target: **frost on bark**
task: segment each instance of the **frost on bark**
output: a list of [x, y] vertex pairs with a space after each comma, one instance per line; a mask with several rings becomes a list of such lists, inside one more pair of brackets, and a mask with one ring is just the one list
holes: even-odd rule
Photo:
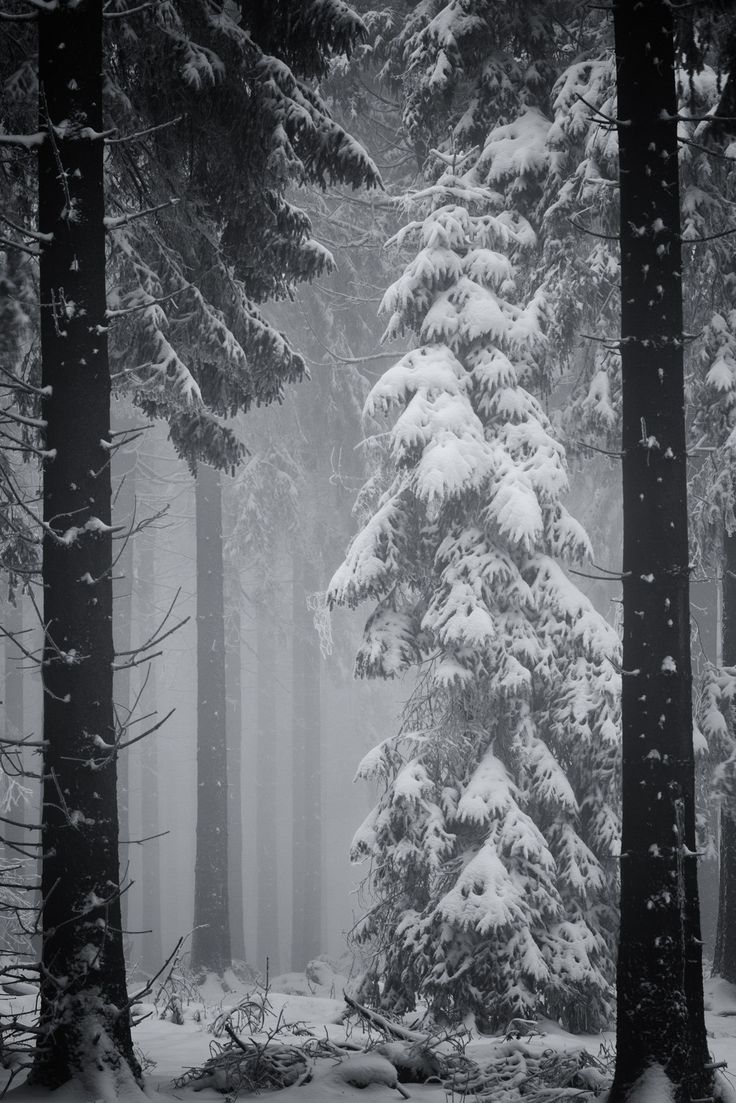
[[[722, 803], [720, 815], [719, 890], [717, 928], [713, 972], [731, 982], [736, 984], [736, 820], [732, 812]], [[724, 533], [723, 546], [722, 615], [722, 648], [721, 665], [725, 667], [736, 666], [736, 534]]]
[[96, 1098], [106, 1098], [141, 1075], [131, 1043], [120, 917], [115, 735], [113, 716], [113, 661], [111, 573], [110, 390], [106, 329], [102, 116], [102, 0], [62, 0], [38, 9], [40, 129], [46, 136], [39, 153], [39, 219], [41, 232], [51, 236], [42, 249], [40, 263], [41, 336], [45, 431], [43, 578], [44, 653], [43, 929], [40, 1026], [32, 1080], [53, 1089], [77, 1075]]
[[197, 750], [197, 811], [194, 926], [192, 945], [192, 968], [222, 974], [231, 964], [228, 896], [226, 703], [221, 484], [219, 472], [200, 463], [196, 478], [197, 610], [198, 729]]
[[621, 921], [618, 967], [617, 1065], [610, 1103], [631, 1098], [654, 1065], [663, 1068], [676, 1101], [711, 1096], [711, 1074], [704, 1069], [707, 1053], [703, 1014], [702, 963], [695, 849], [685, 430], [683, 407], [683, 342], [676, 93], [672, 6], [664, 0], [616, 0], [614, 15], [617, 69], [621, 199], [621, 234], [624, 566], [623, 715], [623, 811]]

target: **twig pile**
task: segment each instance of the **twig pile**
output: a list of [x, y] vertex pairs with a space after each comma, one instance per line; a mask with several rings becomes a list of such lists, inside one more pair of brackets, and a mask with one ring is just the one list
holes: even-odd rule
[[[612, 1054], [603, 1048], [597, 1058], [584, 1050], [541, 1049], [536, 1024], [514, 1019], [503, 1039], [489, 1043], [489, 1050], [480, 1063], [464, 1053], [469, 1034], [464, 1030], [425, 1034], [365, 1007], [346, 996], [346, 1017], [357, 1018], [364, 1033], [360, 1045], [348, 1037], [343, 1044], [315, 1036], [302, 1024], [284, 1024], [282, 1012], [267, 1027], [268, 1012], [272, 1013], [267, 991], [247, 997], [236, 1007], [220, 1013], [210, 1027], [217, 1039], [226, 1034], [228, 1040], [210, 1042], [211, 1057], [200, 1067], [189, 1069], [175, 1081], [175, 1087], [212, 1088], [227, 1095], [281, 1089], [309, 1082], [319, 1059], [330, 1059], [335, 1070], [344, 1068], [347, 1084], [353, 1061], [362, 1078], [370, 1077], [370, 1066], [361, 1057], [371, 1055], [375, 1065], [383, 1060], [381, 1076], [395, 1069], [398, 1077], [390, 1085], [408, 1098], [400, 1082], [435, 1083], [443, 1087], [447, 1103], [550, 1103], [568, 1099], [591, 1100], [611, 1084]], [[244, 1028], [250, 1033], [245, 1041], [239, 1034]]]
[[195, 1091], [211, 1087], [224, 1094], [278, 1090], [306, 1082], [311, 1074], [311, 1061], [301, 1048], [276, 1041], [256, 1042], [242, 1042], [228, 1030], [234, 1040], [230, 1043], [211, 1042], [211, 1056], [201, 1068], [191, 1068], [174, 1082], [178, 1089], [190, 1085]]
[[504, 1041], [496, 1044], [488, 1059], [480, 1064], [461, 1054], [448, 1057], [446, 1074], [442, 1081], [448, 1100], [467, 1098], [488, 1103], [542, 1103], [570, 1098], [594, 1097], [610, 1086], [612, 1072], [606, 1057], [596, 1057], [584, 1050], [556, 1050], [549, 1048], [539, 1052], [519, 1041]]

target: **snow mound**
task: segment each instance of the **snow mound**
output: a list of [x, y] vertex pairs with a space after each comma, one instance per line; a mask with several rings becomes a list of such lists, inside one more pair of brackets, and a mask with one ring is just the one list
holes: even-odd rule
[[362, 1089], [374, 1085], [381, 1085], [397, 1089], [398, 1081], [397, 1070], [387, 1058], [375, 1052], [369, 1052], [346, 1056], [336, 1065], [322, 1073], [315, 1073], [314, 1083], [346, 1085]]
[[675, 1098], [672, 1081], [668, 1078], [662, 1067], [658, 1063], [650, 1066], [634, 1084], [628, 1097], [629, 1103], [674, 1103]]

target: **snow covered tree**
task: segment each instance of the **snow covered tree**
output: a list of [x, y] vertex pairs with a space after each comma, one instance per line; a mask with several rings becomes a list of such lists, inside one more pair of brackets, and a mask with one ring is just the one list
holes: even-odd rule
[[623, 589], [623, 808], [621, 922], [617, 971], [617, 1063], [610, 1103], [644, 1097], [661, 1078], [663, 1097], [679, 1101], [712, 1096], [713, 1074], [706, 1067], [708, 1059], [703, 1012], [702, 957], [697, 889], [692, 721], [685, 417], [684, 413], [681, 229], [673, 10], [667, 0], [655, 0], [644, 8], [633, 0], [618, 0], [614, 5], [620, 181], [622, 423], [624, 530]]
[[[292, 296], [297, 285], [331, 271], [335, 264], [328, 250], [313, 238], [310, 220], [289, 189], [324, 188], [329, 180], [353, 187], [378, 184], [378, 171], [356, 141], [332, 119], [316, 83], [328, 72], [333, 57], [350, 52], [363, 33], [362, 23], [347, 5], [334, 0], [240, 3], [215, 11], [207, 0], [185, 3], [172, 1], [143, 8], [126, 25], [126, 40], [110, 53], [109, 114], [121, 133], [144, 134], [129, 148], [126, 142], [110, 145], [117, 206], [110, 228], [116, 264], [115, 322], [125, 381], [141, 408], [151, 416], [168, 418], [173, 445], [192, 464], [200, 456], [217, 468], [230, 468], [244, 457], [243, 447], [226, 419], [283, 396], [283, 386], [304, 376], [304, 361], [259, 309], [265, 301]], [[143, 206], [155, 212], [147, 219], [129, 218], [130, 210]], [[161, 71], [170, 75], [162, 87]]]
[[384, 296], [383, 307], [391, 316], [387, 333], [415, 332], [419, 345], [385, 373], [370, 392], [364, 413], [372, 419], [390, 415], [383, 475], [366, 484], [356, 508], [363, 522], [329, 588], [333, 604], [376, 601], [356, 663], [360, 675], [394, 677], [416, 665], [422, 674], [409, 722], [365, 759], [358, 773], [383, 781], [383, 795], [354, 840], [354, 855], [371, 859], [374, 902], [359, 937], [378, 940], [384, 1004], [403, 1009], [421, 992], [437, 1016], [460, 1017], [472, 1011], [484, 1025], [543, 1010], [576, 1026], [595, 1026], [610, 1015], [615, 890], [617, 710], [616, 635], [564, 573], [557, 560], [583, 561], [591, 554], [587, 535], [560, 502], [567, 485], [564, 455], [537, 400], [524, 387], [543, 351], [544, 302], [517, 305], [512, 260], [534, 236], [528, 224], [499, 209], [499, 197], [447, 165], [438, 182], [412, 197], [413, 220], [397, 236], [398, 245], [418, 238], [419, 252]]
[[523, 4], [511, 4], [498, 0], [424, 0], [407, 6], [394, 20], [384, 11], [384, 25], [379, 25], [378, 53], [385, 59], [381, 73], [384, 81], [401, 92], [403, 127], [415, 150], [420, 169], [433, 146], [467, 148], [483, 143], [493, 126], [511, 121], [523, 111], [545, 102], [557, 72], [560, 57], [569, 53], [578, 29], [573, 5], [566, 0], [530, 0]]

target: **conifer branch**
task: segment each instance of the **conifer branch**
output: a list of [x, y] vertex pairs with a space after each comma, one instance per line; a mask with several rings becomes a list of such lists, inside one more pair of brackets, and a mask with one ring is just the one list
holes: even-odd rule
[[119, 843], [122, 845], [141, 845], [149, 841], [164, 837], [172, 833], [169, 829], [138, 839], [119, 839]]
[[579, 336], [584, 339], [590, 340], [604, 345], [608, 348], [612, 349], [621, 347], [622, 341], [618, 339], [603, 337], [583, 332], [580, 332]]
[[[153, 305], [157, 305], [169, 301], [186, 290], [190, 290], [195, 284], [188, 283], [183, 286], [165, 295], [159, 297], [147, 296], [145, 301], [135, 304], [130, 307], [119, 309], [106, 310], [106, 318], [112, 319], [124, 316], [149, 307]], [[155, 210], [160, 208], [151, 208]]]
[[8, 389], [20, 389], [27, 393], [35, 395], [41, 398], [49, 398], [51, 395], [51, 387], [37, 388], [16, 375], [4, 366], [0, 365], [0, 373], [12, 381], [10, 384], [0, 384]]
[[630, 572], [606, 575], [602, 574], [598, 575], [581, 571], [581, 570], [570, 567], [568, 569], [571, 574], [600, 582], [604, 581], [609, 582], [618, 581], [622, 582], [627, 577], [629, 577]]
[[0, 220], [23, 236], [43, 243], [49, 243], [53, 241], [53, 234], [49, 233], [43, 233], [39, 231], [27, 229], [17, 223], [6, 215], [0, 212]]
[[579, 93], [574, 93], [574, 98], [581, 102], [592, 111], [594, 116], [598, 116], [598, 118], [594, 117], [592, 121], [608, 124], [612, 127], [627, 127], [631, 125], [630, 120], [624, 120], [612, 117], [603, 112]]
[[25, 245], [19, 242], [16, 242], [3, 236], [0, 236], [0, 245], [5, 247], [17, 249], [35, 258], [40, 257], [40, 250]]
[[177, 942], [172, 952], [158, 971], [146, 984], [142, 989], [130, 998], [128, 1004], [121, 1009], [121, 1013], [130, 1009], [138, 1003], [142, 1002], [143, 998], [152, 991], [154, 985], [157, 980], [165, 971], [169, 965], [175, 958], [184, 941], [184, 937], [180, 937]]
[[0, 418], [6, 418], [17, 423], [28, 427], [35, 428], [43, 432], [47, 427], [47, 422], [42, 419], [32, 418], [13, 412], [8, 408], [0, 408]]
[[699, 244], [723, 238], [732, 235], [736, 232], [736, 227], [717, 233], [705, 236], [681, 238], [683, 245], [694, 244], [692, 245]]
[[[150, 640], [146, 644], [134, 649], [120, 651], [116, 651], [116, 656], [122, 656], [131, 655], [138, 656], [149, 651], [151, 647], [156, 646], [186, 624], [191, 618], [187, 616], [163, 633]], [[146, 661], [146, 655], [139, 661]], [[148, 656], [149, 659], [154, 656]]]
[[104, 216], [103, 221], [104, 225], [107, 230], [112, 230], [152, 214], [180, 203], [180, 197], [175, 197], [165, 202], [136, 212], [132, 212], [119, 216]]
[[619, 235], [610, 234], [606, 234], [592, 230], [592, 229], [583, 225], [571, 216], [567, 216], [567, 219], [574, 228], [593, 237], [605, 240], [619, 241]]
[[584, 448], [609, 457], [616, 458], [621, 458], [625, 455], [623, 451], [614, 451], [606, 450], [583, 441], [576, 441], [574, 442], [577, 447]]
[[678, 136], [678, 141], [682, 144], [687, 145], [717, 159], [732, 163], [736, 162], [736, 158], [720, 152], [720, 151], [708, 147], [691, 139], [682, 136]]
[[38, 456], [41, 460], [45, 461], [52, 457], [52, 453], [48, 450], [41, 449], [29, 443], [23, 442], [6, 431], [0, 429], [0, 437], [5, 442], [2, 446], [3, 450], [29, 453]]
[[705, 115], [703, 116], [683, 116], [679, 114], [673, 115], [663, 112], [660, 117], [662, 121], [687, 123], [692, 122], [717, 122], [732, 123], [736, 122], [736, 117], [732, 116]]
[[151, 134], [180, 122], [185, 116], [179, 115], [174, 118], [165, 122], [125, 135], [115, 138], [105, 138], [105, 144], [118, 144], [133, 141], [147, 136]]
[[116, 744], [116, 751], [126, 749], [151, 734], [160, 729], [174, 713], [177, 710], [173, 706], [166, 715], [159, 721], [138, 735], [129, 740]]

